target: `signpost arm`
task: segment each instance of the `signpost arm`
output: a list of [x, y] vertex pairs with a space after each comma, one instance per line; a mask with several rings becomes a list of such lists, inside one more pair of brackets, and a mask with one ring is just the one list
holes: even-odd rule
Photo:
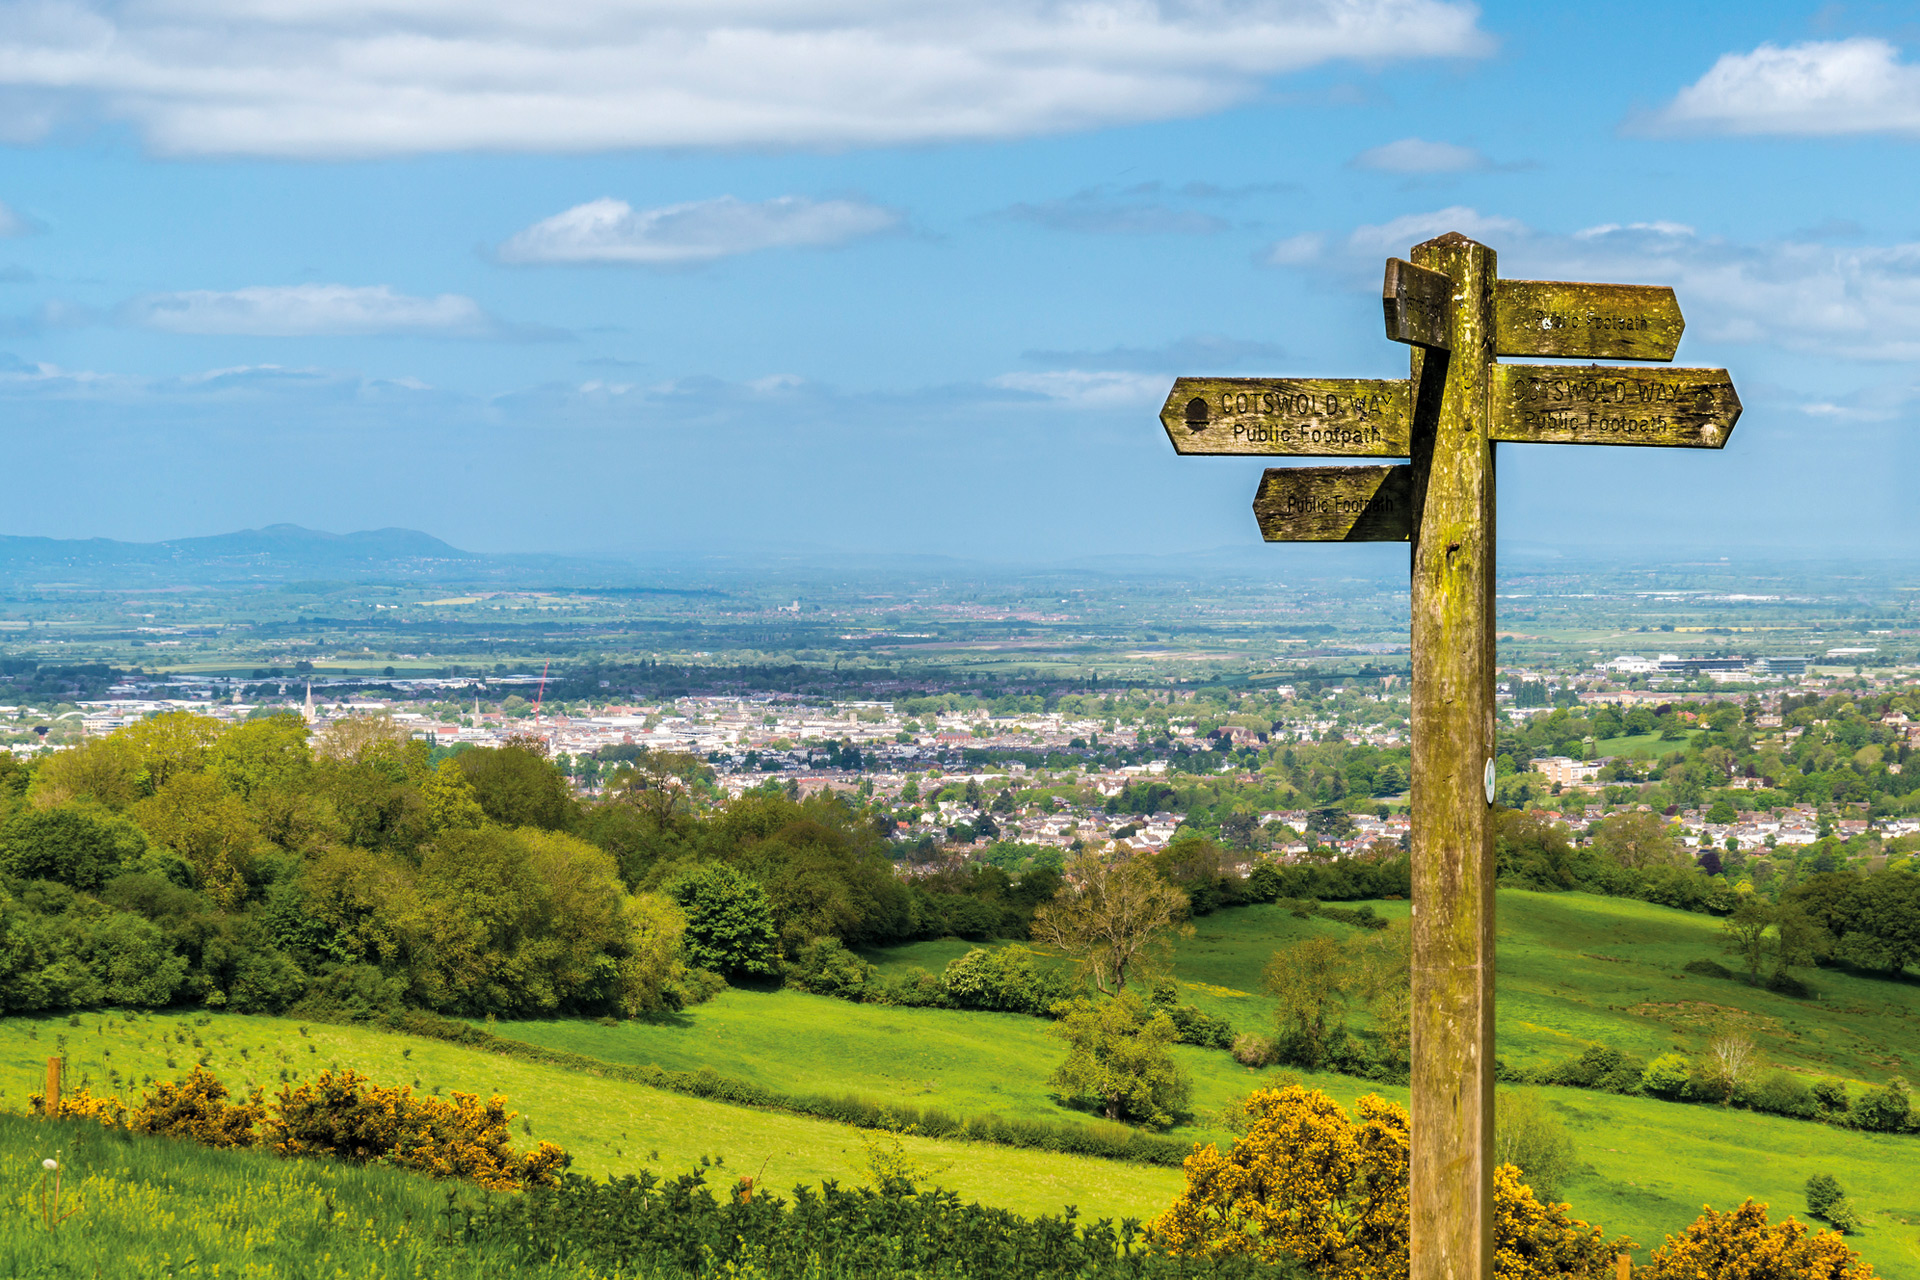
[[1493, 357], [1496, 259], [1492, 250], [1455, 233], [1415, 247], [1413, 263], [1452, 278], [1448, 352], [1415, 350], [1412, 363], [1417, 406], [1411, 432], [1415, 518], [1412, 529], [1412, 875], [1411, 1280], [1490, 1280], [1493, 1273], [1493, 859], [1484, 774], [1493, 746], [1494, 467], [1487, 422], [1488, 370]]

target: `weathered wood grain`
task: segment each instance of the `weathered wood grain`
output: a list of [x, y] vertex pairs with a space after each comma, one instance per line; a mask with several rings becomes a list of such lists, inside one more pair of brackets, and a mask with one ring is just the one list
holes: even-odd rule
[[1411, 416], [1408, 383], [1398, 380], [1349, 379], [1179, 378], [1159, 416], [1175, 449], [1181, 455], [1252, 455], [1362, 457], [1404, 457], [1407, 453]]
[[1411, 454], [1417, 500], [1411, 571], [1412, 734], [1412, 1064], [1410, 1083], [1410, 1280], [1490, 1280], [1493, 1274], [1494, 1060], [1494, 871], [1489, 810], [1481, 779], [1494, 745], [1494, 464], [1485, 411], [1493, 345], [1496, 257], [1492, 250], [1455, 233], [1414, 247], [1415, 263], [1447, 274], [1456, 284], [1448, 356], [1414, 347], [1413, 372], [1420, 404]]
[[1449, 336], [1448, 314], [1452, 305], [1453, 283], [1449, 277], [1395, 258], [1387, 260], [1382, 296], [1387, 336], [1391, 340], [1445, 351]]
[[1412, 471], [1408, 466], [1387, 466], [1270, 468], [1265, 472], [1253, 503], [1253, 510], [1265, 541], [1407, 541], [1411, 530]]
[[1526, 365], [1494, 365], [1489, 392], [1490, 433], [1495, 441], [1709, 448], [1723, 448], [1743, 408], [1725, 369]]
[[1582, 359], [1627, 359], [1667, 361], [1673, 358], [1686, 324], [1671, 287], [1547, 281], [1503, 280], [1495, 288], [1495, 352], [1501, 356], [1543, 356]]

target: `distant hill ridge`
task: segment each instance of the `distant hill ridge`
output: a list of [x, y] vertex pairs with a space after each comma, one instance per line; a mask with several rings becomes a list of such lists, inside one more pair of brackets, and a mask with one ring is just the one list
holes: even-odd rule
[[13, 567], [40, 565], [99, 566], [157, 564], [267, 557], [296, 562], [385, 561], [400, 559], [474, 560], [483, 558], [418, 530], [392, 528], [336, 534], [285, 523], [231, 533], [142, 543], [101, 538], [73, 539], [0, 535], [0, 563]]

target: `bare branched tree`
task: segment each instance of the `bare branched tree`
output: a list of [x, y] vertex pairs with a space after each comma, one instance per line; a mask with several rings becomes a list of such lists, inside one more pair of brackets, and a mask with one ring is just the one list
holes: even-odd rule
[[1124, 987], [1129, 972], [1151, 959], [1154, 949], [1188, 905], [1187, 894], [1163, 880], [1146, 859], [1134, 857], [1125, 844], [1118, 844], [1109, 853], [1086, 852], [1067, 867], [1063, 885], [1054, 899], [1036, 911], [1030, 936], [1060, 949], [1079, 961], [1081, 970], [1103, 993], [1116, 994]]

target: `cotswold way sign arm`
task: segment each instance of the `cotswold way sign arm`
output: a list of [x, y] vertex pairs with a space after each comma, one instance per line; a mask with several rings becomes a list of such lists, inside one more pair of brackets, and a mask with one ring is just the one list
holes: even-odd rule
[[1410, 546], [1413, 848], [1410, 1280], [1491, 1280], [1493, 1273], [1494, 869], [1490, 821], [1495, 723], [1495, 444], [1508, 443], [1724, 448], [1742, 409], [1725, 370], [1589, 364], [1501, 364], [1501, 356], [1587, 361], [1671, 361], [1685, 323], [1670, 287], [1498, 279], [1494, 250], [1450, 233], [1388, 261], [1381, 297], [1387, 336], [1412, 348], [1406, 380], [1279, 378], [1179, 378], [1159, 417], [1177, 454], [1407, 459], [1398, 465], [1275, 467], [1264, 472], [1252, 507], [1262, 535], [1268, 541], [1405, 541]]

